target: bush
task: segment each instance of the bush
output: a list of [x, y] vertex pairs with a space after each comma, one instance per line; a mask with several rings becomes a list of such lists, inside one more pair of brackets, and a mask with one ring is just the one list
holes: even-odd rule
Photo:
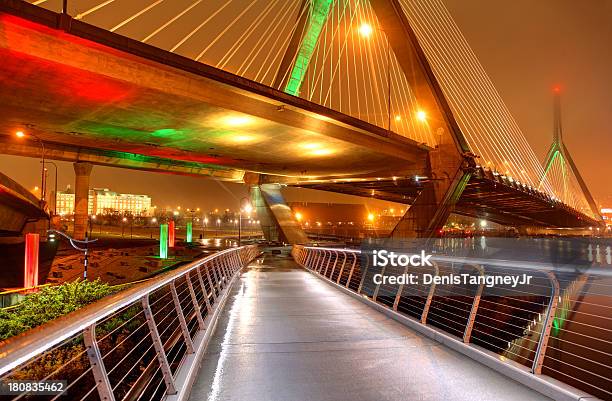
[[56, 286], [44, 287], [37, 292], [30, 294], [17, 306], [9, 310], [0, 310], [0, 341], [21, 333], [59, 317], [74, 311], [118, 290], [98, 280], [92, 281], [85, 281], [77, 280]]

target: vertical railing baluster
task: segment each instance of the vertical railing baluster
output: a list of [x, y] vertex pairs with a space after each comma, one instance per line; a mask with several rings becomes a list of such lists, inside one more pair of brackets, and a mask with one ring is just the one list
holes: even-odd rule
[[192, 340], [189, 333], [185, 318], [175, 286], [174, 281], [171, 281], [170, 286], [171, 292], [176, 311], [179, 319], [180, 327], [186, 346], [188, 355], [194, 353], [194, 348]]
[[348, 258], [348, 254], [345, 250], [343, 253], [343, 260], [336, 282], [338, 284], [340, 284], [340, 281]]
[[[393, 308], [394, 311], [397, 311], [399, 303], [401, 299], [401, 296], [403, 292], [404, 284], [400, 284], [394, 301]], [[408, 266], [406, 266], [403, 273], [405, 277], [408, 272]]]
[[171, 395], [177, 392], [174, 380], [160, 336], [154, 318], [150, 305], [149, 298], [149, 294], [143, 296], [141, 301], [144, 313], [152, 340], [162, 375], [164, 381], [166, 385], [167, 393]]
[[322, 258], [320, 263], [316, 270], [318, 274], [321, 274], [321, 272], [325, 263], [328, 251], [324, 250], [322, 254]]
[[[215, 285], [216, 292], [220, 292], [220, 279], [217, 273], [216, 267], [214, 263], [214, 258], [210, 263], [210, 268], [212, 271], [215, 282], [214, 287]], [[216, 295], [215, 298], [216, 300]]]
[[302, 265], [306, 268], [308, 268], [310, 260], [312, 257], [313, 252], [309, 249], [305, 250], [305, 252], [307, 253], [303, 264]]
[[[435, 290], [436, 286], [435, 281], [431, 284], [430, 290], [429, 288], [428, 296], [424, 305], [421, 317], [421, 322], [422, 324], [426, 324], [427, 317], [432, 299], [435, 292]], [[434, 262], [435, 276], [438, 277], [439, 275], [439, 268], [438, 264]]]
[[[373, 293], [372, 300], [375, 301], [377, 300], [378, 294], [381, 284], [380, 282], [379, 284], [377, 284], [375, 289]], [[386, 266], [383, 266], [380, 273], [381, 274], [381, 278], [384, 277], [384, 274], [386, 270]]]
[[102, 358], [96, 338], [95, 331], [96, 324], [94, 322], [93, 324], [85, 328], [83, 332], [84, 343], [86, 347], [86, 351], [91, 367], [99, 397], [103, 401], [114, 401], [115, 399]]
[[184, 275], [188, 286], [188, 290], [194, 307], [194, 309], [200, 330], [205, 330], [205, 326], [201, 311], [191, 280], [190, 273], [188, 272]]
[[[484, 286], [484, 280], [481, 280], [475, 295], [471, 308], [470, 313], [463, 337], [463, 342], [467, 344], [470, 342], [471, 336], [472, 331], [479, 305]], [[481, 277], [484, 276], [484, 269], [481, 265], [477, 265], [473, 267], [475, 267]]]
[[[335, 256], [334, 260], [334, 264], [332, 266], [332, 270], [331, 268], [330, 274], [328, 278], [331, 280], [331, 278], [333, 275], [333, 273], [337, 264], [339, 257], [338, 251], [334, 251], [334, 256]], [[327, 277], [327, 268], [324, 275]]]
[[532, 372], [535, 374], [541, 374], [543, 364], [552, 326], [558, 303], [559, 294], [560, 292], [559, 283], [554, 273], [550, 272], [546, 272], [547, 275], [551, 283], [552, 291], [551, 297], [549, 303], [548, 309], [536, 351], [532, 367]]
[[[203, 266], [205, 270], [207, 278], [209, 283], [211, 294], [213, 299], [213, 303], [215, 303], [217, 298], [216, 297], [215, 284], [211, 278], [210, 269], [211, 264], [209, 263], [208, 263]], [[208, 298], [208, 293], [207, 296]]]
[[203, 278], [201, 274], [201, 269], [202, 267], [206, 268], [204, 266], [200, 266], [196, 269], [198, 280], [200, 284], [208, 313], [212, 313], [212, 307], [211, 307], [208, 295]]
[[[365, 280], [366, 274], [369, 267], [369, 261], [367, 255], [365, 258], [366, 264], [365, 269], [360, 269], [361, 271], [362, 276], [358, 288], [357, 293], [361, 293], [362, 292], [363, 284]], [[353, 252], [354, 261], [353, 262], [351, 269], [349, 273], [349, 277], [347, 279], [346, 288], [349, 288], [349, 285], [351, 281], [358, 258], [357, 253]]]

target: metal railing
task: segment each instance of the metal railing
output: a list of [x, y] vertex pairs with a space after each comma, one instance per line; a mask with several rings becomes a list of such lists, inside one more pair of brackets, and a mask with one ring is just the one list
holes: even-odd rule
[[[612, 276], [554, 270], [537, 263], [524, 264], [504, 261], [459, 258], [438, 256], [432, 258], [433, 267], [372, 267], [367, 265], [369, 258], [363, 257], [360, 250], [299, 246], [293, 247], [292, 254], [296, 262], [317, 275], [407, 317], [416, 324], [428, 326], [444, 332], [470, 347], [475, 347], [515, 366], [524, 365], [521, 370], [554, 378], [587, 393], [605, 399], [612, 399], [612, 355], [610, 351], [612, 344]], [[407, 285], [373, 284], [373, 274], [401, 275], [409, 272], [419, 274], [426, 273], [437, 276], [456, 274], [484, 275], [527, 274], [533, 277], [529, 285], [498, 291], [482, 284], [468, 287], [449, 284], [415, 284]]]
[[[135, 400], [186, 399], [205, 348], [230, 286], [241, 268], [257, 256], [257, 246], [251, 245], [224, 250], [107, 297], [86, 307], [0, 343], [0, 381], [26, 380], [41, 381], [59, 380], [67, 382], [63, 392], [47, 399], [78, 400]], [[29, 394], [14, 395], [13, 400], [28, 399]]]

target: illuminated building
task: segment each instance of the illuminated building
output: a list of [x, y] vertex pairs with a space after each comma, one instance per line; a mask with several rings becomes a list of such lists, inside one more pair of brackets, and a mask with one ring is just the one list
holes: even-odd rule
[[607, 226], [612, 226], [612, 208], [601, 208], [600, 213], [601, 211], [602, 218], [603, 218], [606, 225]]
[[[89, 190], [88, 211], [89, 215], [118, 213], [121, 214], [130, 214], [136, 216], [150, 216], [153, 212], [151, 205], [151, 199], [148, 195], [128, 194], [124, 194], [111, 191], [106, 188], [95, 188]], [[58, 191], [57, 198], [57, 212], [61, 215], [72, 215], [74, 211], [75, 194], [69, 185], [65, 191]]]

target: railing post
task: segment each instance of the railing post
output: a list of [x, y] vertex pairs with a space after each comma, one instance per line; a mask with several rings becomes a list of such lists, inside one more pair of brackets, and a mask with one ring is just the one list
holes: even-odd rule
[[[334, 251], [335, 259], [334, 258], [334, 263], [330, 272], [329, 279], [331, 280], [332, 275], [333, 277], [333, 273], [335, 270], [335, 268], [337, 264], [339, 258], [339, 254], [338, 251]], [[327, 278], [327, 270], [326, 268], [325, 275]]]
[[[357, 293], [361, 293], [364, 281], [365, 281], [366, 274], [369, 267], [369, 261], [367, 257], [365, 259], [367, 263], [366, 264], [365, 269], [362, 269], [362, 275], [358, 289]], [[353, 252], [354, 259], [349, 275], [347, 279], [346, 288], [349, 288], [349, 285], [351, 281], [358, 258], [356, 251], [354, 254]]]
[[219, 262], [218, 257], [212, 260], [212, 261], [214, 268], [215, 272], [216, 271], [219, 278], [219, 291], [221, 291], [225, 286], [225, 284], [226, 278], [222, 269]]
[[346, 262], [348, 258], [348, 252], [344, 251], [343, 254], [344, 256], [342, 264], [337, 278], [336, 283], [339, 284], [343, 273]]
[[312, 257], [313, 253], [310, 249], [308, 249], [304, 251], [306, 252], [306, 257], [304, 262], [303, 265], [306, 268], [308, 268], [309, 263]]
[[[484, 286], [484, 280], [481, 280], [481, 283], [479, 285], [473, 301], [470, 313], [463, 337], [463, 342], [466, 344], [470, 342], [473, 327], [477, 312]], [[479, 265], [475, 266], [481, 277], [484, 276], [484, 268]]]
[[212, 311], [208, 295], [200, 270], [202, 266], [198, 266], [200, 267], [196, 268], [197, 275], [200, 285], [202, 289], [203, 296], [205, 300], [206, 306], [208, 313], [211, 313]]
[[220, 284], [220, 279], [217, 273], [216, 264], [215, 266], [214, 259], [210, 261], [210, 269], [212, 270], [213, 276], [215, 280], [215, 287], [218, 292], [220, 292], [221, 289]]
[[320, 268], [324, 261], [325, 257], [325, 251], [321, 250], [319, 252], [320, 255], [316, 265], [315, 265], [313, 270], [317, 273], [318, 273]]
[[[422, 324], [426, 324], [427, 317], [430, 306], [435, 290], [436, 285], [433, 281], [429, 290], [427, 299], [426, 300], [425, 305], [424, 305], [421, 317], [421, 322]], [[438, 277], [439, 275], [439, 267], [437, 263], [433, 261], [433, 263], [435, 270], [435, 276]]]
[[201, 310], [199, 305], [197, 299], [191, 280], [190, 274], [188, 271], [185, 275], [185, 277], [192, 302], [194, 306], [194, 309], [200, 330], [205, 330], [205, 326], [203, 318], [201, 314]]
[[224, 275], [226, 284], [229, 281], [230, 275], [231, 277], [227, 263], [227, 259], [225, 255], [221, 255], [223, 256], [219, 257], [219, 263], [222, 271]]
[[320, 263], [323, 257], [323, 253], [321, 250], [317, 250], [317, 258], [315, 262], [312, 267], [312, 269], [315, 273], [317, 270], [318, 266]]
[[541, 372], [552, 326], [558, 303], [559, 293], [560, 293], [559, 284], [553, 272], [546, 272], [551, 283], [552, 289], [551, 297], [549, 303], [548, 310], [538, 344], [532, 367], [532, 372], [535, 374], [541, 374]]
[[317, 273], [320, 274], [323, 270], [323, 265], [325, 264], [328, 251], [324, 250], [323, 253], [323, 255], [320, 263], [317, 269]]
[[[403, 292], [404, 284], [400, 284], [394, 301], [393, 308], [394, 311], [397, 311], [399, 303], [401, 299], [401, 295]], [[408, 266], [406, 266], [403, 273], [405, 277], [408, 272]]]
[[187, 350], [187, 353], [190, 354], [194, 353], [194, 348], [192, 340], [189, 333], [184, 314], [182, 310], [174, 282], [173, 280], [170, 285], [171, 292], [176, 311], [179, 319], [180, 326]]
[[322, 274], [325, 278], [327, 273], [329, 266], [331, 262], [332, 255], [332, 251], [329, 251], [329, 258], [327, 264], [325, 265], [325, 269]]
[[[381, 283], [380, 283], [378, 284], [377, 284], [375, 289], [373, 293], [372, 300], [376, 302]], [[383, 277], [386, 270], [386, 266], [383, 266], [381, 270], [381, 277]]]
[[170, 367], [160, 337], [149, 302], [149, 293], [142, 297], [142, 304], [145, 317], [149, 329], [160, 368], [167, 390], [167, 394], [176, 394], [177, 391]]
[[[234, 255], [234, 259], [236, 267], [236, 271], [237, 271], [241, 270], [242, 266], [242, 264], [241, 260], [239, 256], [239, 252], [236, 252]], [[249, 257], [248, 259], [250, 259]]]
[[[216, 298], [215, 283], [212, 281], [210, 273], [210, 268], [211, 264], [204, 264], [203, 266], [206, 273], [207, 278], [210, 285], [210, 289], [213, 299], [213, 303], [217, 302], [216, 301]], [[208, 297], [208, 292], [207, 294], [207, 299]]]
[[96, 342], [95, 330], [96, 324], [94, 323], [84, 329], [83, 334], [84, 341], [87, 351], [86, 351], [91, 367], [99, 397], [103, 401], [114, 401], [115, 399], [102, 358], [97, 341]]

